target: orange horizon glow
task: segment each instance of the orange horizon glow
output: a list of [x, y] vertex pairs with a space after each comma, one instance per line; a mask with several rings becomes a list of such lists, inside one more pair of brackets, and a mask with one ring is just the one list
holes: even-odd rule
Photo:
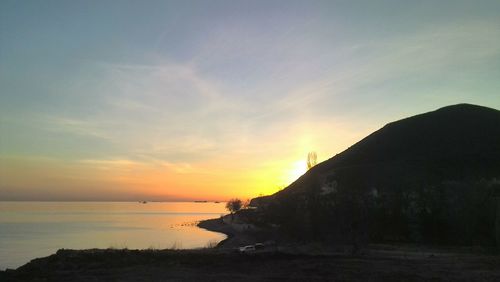
[[[89, 5], [84, 1], [65, 1], [65, 5], [42, 5], [32, 0], [12, 5], [0, 3], [2, 25], [0, 49], [0, 200], [150, 200], [155, 201], [201, 200], [222, 201], [236, 197], [243, 199], [272, 194], [289, 185], [304, 173], [308, 152], [317, 151], [318, 163], [334, 156], [389, 122], [454, 104], [467, 103], [500, 108], [498, 69], [500, 54], [500, 18], [489, 5], [466, 4], [462, 5], [441, 4], [447, 13], [430, 13], [418, 3], [402, 5], [324, 1], [314, 4], [299, 0], [282, 5], [259, 1], [244, 4], [233, 1], [185, 3], [181, 1], [157, 1], [143, 5], [138, 1], [123, 1], [118, 9], [113, 1], [99, 1], [99, 5]], [[371, 9], [381, 13], [365, 13]]]
[[181, 164], [136, 162], [128, 160], [87, 160], [76, 162], [67, 162], [61, 163], [50, 159], [27, 160], [9, 159], [10, 166], [0, 172], [2, 179], [17, 191], [28, 190], [24, 187], [36, 187], [22, 197], [30, 199], [47, 199], [51, 196], [57, 200], [115, 199], [120, 200], [194, 200], [225, 201], [231, 198], [249, 199], [262, 195], [272, 194], [287, 186], [307, 171], [306, 160], [290, 160], [272, 161], [258, 165], [240, 164], [229, 160], [218, 161], [214, 160], [195, 165]]
[[319, 161], [326, 159], [357, 139], [357, 135], [342, 130], [339, 126], [337, 132], [344, 132], [342, 138], [338, 137], [333, 152], [327, 150], [331, 145], [329, 135], [312, 135], [313, 127], [317, 131], [326, 131], [327, 124], [317, 123], [302, 130], [281, 136], [279, 142], [267, 137], [268, 142], [261, 149], [250, 152], [244, 149], [236, 149], [230, 154], [217, 155], [211, 158], [188, 162], [169, 162], [158, 159], [134, 159], [129, 158], [91, 159], [69, 159], [38, 157], [0, 157], [0, 177], [4, 188], [0, 192], [0, 200], [106, 200], [129, 201], [143, 200], [154, 201], [189, 201], [194, 200], [225, 201], [235, 197], [244, 200], [264, 195], [270, 195], [286, 187], [307, 171], [307, 153], [313, 149], [319, 153]]

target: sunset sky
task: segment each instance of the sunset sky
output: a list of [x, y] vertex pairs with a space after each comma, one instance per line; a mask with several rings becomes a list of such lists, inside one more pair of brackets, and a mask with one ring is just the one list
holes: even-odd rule
[[0, 200], [226, 200], [232, 197], [248, 198], [276, 192], [305, 171], [307, 153], [316, 150], [319, 162], [328, 159], [388, 122], [448, 105], [466, 102], [500, 109], [500, 1], [108, 1], [4, 1], [0, 2]]

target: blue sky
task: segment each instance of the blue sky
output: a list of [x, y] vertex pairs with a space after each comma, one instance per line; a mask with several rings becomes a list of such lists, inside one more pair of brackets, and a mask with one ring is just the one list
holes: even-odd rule
[[[130, 199], [136, 197], [167, 199], [240, 196], [249, 197], [271, 192], [290, 182], [289, 172], [313, 150], [324, 160], [343, 150], [366, 135], [391, 121], [448, 105], [466, 102], [500, 109], [500, 22], [499, 1], [1, 1], [0, 10], [0, 199]], [[206, 184], [191, 182], [202, 174]]]

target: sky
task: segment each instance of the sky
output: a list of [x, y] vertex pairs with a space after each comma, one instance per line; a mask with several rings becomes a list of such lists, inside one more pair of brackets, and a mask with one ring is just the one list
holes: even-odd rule
[[271, 1], [18, 1], [2, 0], [0, 4], [0, 200], [225, 200], [235, 197], [244, 199], [277, 192], [305, 172], [307, 153], [315, 150], [319, 162], [328, 159], [389, 122], [456, 103], [470, 103], [500, 109], [500, 1]]

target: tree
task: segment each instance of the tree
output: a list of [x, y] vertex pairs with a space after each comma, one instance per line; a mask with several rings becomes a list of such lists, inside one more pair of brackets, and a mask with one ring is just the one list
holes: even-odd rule
[[234, 213], [241, 209], [243, 204], [241, 200], [236, 198], [234, 198], [230, 200], [226, 203], [226, 209], [231, 212], [232, 218], [234, 217]]
[[312, 151], [308, 153], [307, 162], [308, 169], [310, 169], [317, 164], [317, 156], [316, 152]]
[[247, 209], [250, 207], [251, 199], [247, 199], [242, 202], [242, 207], [240, 208]]

